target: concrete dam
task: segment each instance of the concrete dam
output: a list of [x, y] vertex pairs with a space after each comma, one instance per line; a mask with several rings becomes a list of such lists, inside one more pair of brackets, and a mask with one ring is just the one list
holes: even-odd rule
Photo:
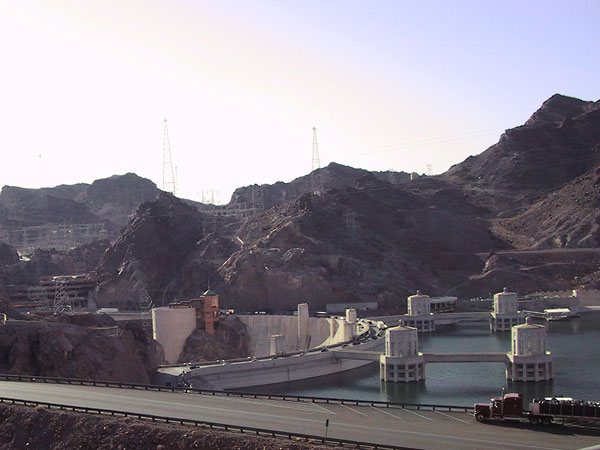
[[215, 361], [181, 365], [165, 366], [158, 370], [166, 376], [176, 377], [197, 388], [220, 389], [231, 389], [292, 381], [326, 375], [352, 369], [373, 363], [373, 359], [348, 359], [336, 354], [335, 350], [350, 348], [363, 351], [383, 351], [384, 339], [377, 332], [377, 322], [356, 319], [356, 310], [348, 310], [345, 317], [309, 317], [307, 304], [299, 304], [297, 315], [241, 315], [235, 316], [248, 327], [252, 357], [223, 361]]

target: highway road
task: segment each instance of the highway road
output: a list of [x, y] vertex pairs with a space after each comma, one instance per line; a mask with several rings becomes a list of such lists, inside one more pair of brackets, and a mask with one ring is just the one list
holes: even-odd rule
[[353, 440], [425, 449], [575, 449], [600, 444], [600, 431], [555, 425], [547, 427], [524, 424], [479, 424], [470, 414], [462, 412], [432, 411], [347, 405], [217, 396], [84, 386], [13, 382], [0, 382], [0, 396], [12, 398], [58, 403], [75, 406], [102, 408], [188, 419], [200, 420], [322, 436], [325, 432], [325, 421], [329, 419], [328, 436]]

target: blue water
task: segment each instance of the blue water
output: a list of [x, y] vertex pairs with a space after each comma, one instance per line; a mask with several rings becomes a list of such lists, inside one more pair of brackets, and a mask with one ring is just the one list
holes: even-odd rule
[[[521, 392], [527, 402], [535, 397], [560, 395], [589, 400], [600, 401], [600, 313], [590, 313], [571, 320], [545, 323], [548, 328], [546, 347], [553, 354], [554, 381], [533, 383], [511, 382], [505, 379], [505, 366], [501, 363], [444, 363], [426, 364], [426, 381], [405, 384], [380, 382], [377, 364], [334, 375], [295, 382], [250, 388], [254, 392], [282, 393], [286, 394], [414, 403], [427, 403], [451, 405], [471, 405], [501, 394], [503, 388], [508, 392]], [[488, 325], [483, 323], [460, 323], [444, 331], [439, 331], [431, 335], [419, 335], [419, 351], [426, 353], [463, 352], [506, 352], [510, 350], [510, 333], [490, 334]]]

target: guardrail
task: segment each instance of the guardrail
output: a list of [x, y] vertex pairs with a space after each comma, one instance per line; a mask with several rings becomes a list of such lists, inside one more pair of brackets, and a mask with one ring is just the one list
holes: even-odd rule
[[358, 441], [313, 435], [251, 427], [196, 420], [153, 415], [149, 414], [98, 408], [76, 406], [61, 404], [0, 397], [0, 403], [6, 403], [31, 407], [43, 406], [49, 409], [69, 410], [74, 412], [91, 414], [106, 415], [124, 417], [133, 417], [142, 420], [148, 420], [154, 422], [173, 423], [184, 425], [228, 431], [239, 432], [243, 434], [251, 434], [259, 436], [267, 436], [277, 438], [286, 438], [292, 440], [300, 440], [311, 443], [329, 444], [333, 444], [344, 447], [350, 447], [359, 449], [392, 450], [407, 450], [407, 448], [393, 445], [377, 444]]
[[0, 374], [0, 381], [38, 382], [45, 383], [93, 386], [165, 392], [177, 392], [191, 394], [248, 398], [291, 401], [317, 403], [351, 405], [359, 406], [363, 405], [376, 407], [424, 410], [433, 410], [470, 412], [475, 408], [467, 406], [390, 402], [375, 400], [348, 399], [327, 397], [261, 393], [242, 391], [225, 391], [171, 386], [149, 385], [123, 382], [53, 377], [5, 374]]

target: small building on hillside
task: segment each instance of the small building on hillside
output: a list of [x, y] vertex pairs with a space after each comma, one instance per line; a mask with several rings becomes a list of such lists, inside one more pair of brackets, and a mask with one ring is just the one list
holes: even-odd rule
[[214, 336], [220, 317], [218, 294], [210, 290], [206, 290], [201, 297], [181, 302], [184, 305], [189, 305], [196, 309], [196, 317], [197, 323], [196, 328], [203, 330], [209, 334]]

